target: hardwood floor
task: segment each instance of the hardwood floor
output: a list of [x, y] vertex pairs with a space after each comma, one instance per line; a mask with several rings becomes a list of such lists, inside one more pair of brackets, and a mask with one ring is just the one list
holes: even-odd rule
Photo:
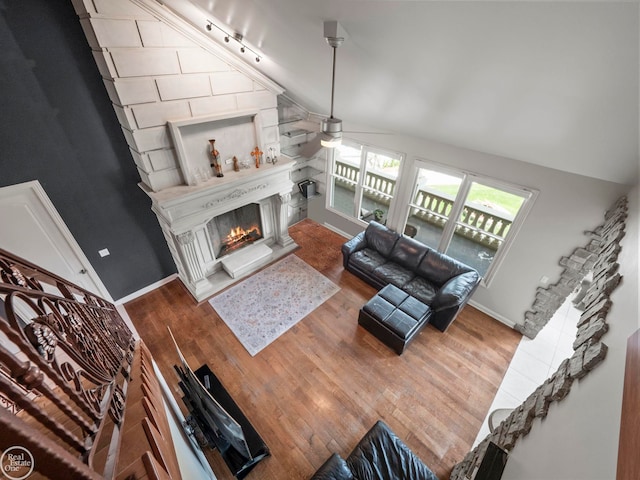
[[[429, 325], [400, 357], [357, 324], [359, 308], [375, 293], [375, 289], [343, 269], [340, 247], [346, 239], [314, 222], [305, 220], [290, 228], [290, 234], [301, 248], [294, 253], [341, 287], [340, 291], [261, 352], [252, 358], [206, 301], [198, 305], [177, 280], [126, 304], [126, 308], [141, 336], [149, 348], [169, 385], [177, 385], [177, 379], [172, 367], [178, 360], [165, 327], [170, 326], [189, 364], [194, 369], [206, 362], [220, 379], [269, 446], [272, 455], [256, 467], [249, 479], [307, 479], [334, 451], [345, 457], [377, 419], [383, 419], [434, 472], [442, 480], [448, 478], [452, 466], [463, 458], [473, 443], [520, 339], [520, 334], [473, 308], [467, 306], [445, 334]], [[216, 451], [208, 455], [219, 480], [232, 478]], [[177, 386], [174, 395], [182, 406]]]

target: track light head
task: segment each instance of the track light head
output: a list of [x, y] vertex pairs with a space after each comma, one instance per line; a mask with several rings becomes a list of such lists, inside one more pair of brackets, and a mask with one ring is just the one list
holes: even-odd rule
[[228, 35], [224, 37], [224, 41], [227, 43], [229, 43], [230, 39], [230, 38]]
[[259, 56], [257, 57], [256, 58], [255, 60], [257, 64], [258, 63], [260, 62], [260, 57]]
[[212, 29], [212, 25], [211, 23], [207, 23], [206, 28], [209, 31], [213, 30]]
[[245, 53], [245, 47], [243, 46], [241, 46], [240, 51], [241, 53]]

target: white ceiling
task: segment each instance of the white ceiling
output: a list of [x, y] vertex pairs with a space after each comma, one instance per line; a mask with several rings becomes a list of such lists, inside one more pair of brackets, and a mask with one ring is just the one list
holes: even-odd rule
[[337, 51], [335, 116], [349, 122], [416, 136], [619, 183], [633, 183], [637, 180], [639, 139], [639, 10], [637, 2], [543, 2], [316, 0], [164, 0], [164, 4], [178, 12], [204, 31], [207, 18], [244, 35], [249, 44], [260, 49], [266, 57], [258, 64], [248, 61], [286, 89], [286, 94], [313, 112], [329, 115], [332, 51], [323, 38], [323, 21], [336, 19], [346, 32], [345, 42]]

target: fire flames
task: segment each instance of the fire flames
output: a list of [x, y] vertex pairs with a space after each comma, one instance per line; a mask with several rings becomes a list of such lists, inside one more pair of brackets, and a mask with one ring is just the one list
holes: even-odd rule
[[262, 236], [259, 227], [254, 225], [246, 229], [238, 226], [231, 229], [224, 239], [221, 251], [221, 254], [225, 254], [240, 248], [257, 240], [263, 237]]
[[232, 244], [247, 238], [253, 238], [261, 236], [259, 230], [257, 227], [251, 227], [248, 231], [240, 227], [236, 227], [231, 229], [230, 233], [226, 236], [225, 241], [228, 244]]

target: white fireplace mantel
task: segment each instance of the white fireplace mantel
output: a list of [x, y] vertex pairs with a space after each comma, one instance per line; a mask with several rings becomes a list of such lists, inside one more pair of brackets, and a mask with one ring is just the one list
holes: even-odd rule
[[[198, 302], [203, 300], [237, 280], [225, 272], [213, 249], [207, 226], [214, 217], [251, 203], [259, 204], [264, 237], [255, 243], [271, 247], [272, 253], [251, 264], [251, 268], [246, 270], [245, 276], [292, 251], [297, 247], [288, 233], [288, 205], [292, 191], [291, 170], [295, 163], [291, 160], [281, 160], [275, 164], [263, 164], [238, 171], [226, 172], [224, 177], [214, 177], [196, 185], [181, 185], [154, 192], [141, 183], [140, 186], [152, 200], [152, 209], [158, 218], [182, 281]], [[242, 255], [249, 258], [252, 246], [248, 246]], [[236, 253], [222, 257], [228, 259]]]
[[227, 172], [223, 178], [214, 177], [194, 186], [182, 185], [168, 188], [158, 192], [153, 192], [141, 183], [140, 187], [149, 195], [153, 202], [152, 209], [162, 220], [171, 226], [174, 232], [179, 233], [188, 229], [195, 224], [205, 222], [217, 215], [232, 210], [248, 203], [274, 195], [283, 195], [291, 192], [293, 185], [291, 178], [291, 170], [296, 162], [290, 160], [286, 160], [271, 164], [261, 164], [259, 169], [253, 166], [248, 169], [242, 169], [238, 172]]

